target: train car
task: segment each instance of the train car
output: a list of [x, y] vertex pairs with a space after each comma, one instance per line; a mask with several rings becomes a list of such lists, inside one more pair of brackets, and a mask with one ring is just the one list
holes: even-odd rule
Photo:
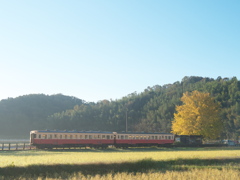
[[168, 133], [127, 133], [123, 132], [125, 133], [117, 133], [116, 135], [115, 146], [118, 147], [134, 147], [151, 146], [166, 146], [170, 145], [174, 143], [174, 134]]
[[40, 149], [48, 148], [49, 149], [53, 148], [66, 147], [88, 147], [101, 148], [105, 148], [109, 146], [114, 144], [114, 133], [112, 132], [89, 131], [70, 131], [48, 130], [35, 130], [30, 132], [30, 141], [31, 145], [35, 146]]
[[49, 149], [53, 148], [66, 147], [84, 147], [105, 148], [110, 145], [123, 148], [126, 147], [154, 146], [165, 146], [170, 145], [174, 143], [174, 135], [169, 133], [129, 133], [131, 132], [125, 133], [110, 132], [90, 131], [70, 131], [48, 130], [35, 130], [30, 132], [30, 139], [31, 145], [35, 146], [40, 149], [48, 148]]

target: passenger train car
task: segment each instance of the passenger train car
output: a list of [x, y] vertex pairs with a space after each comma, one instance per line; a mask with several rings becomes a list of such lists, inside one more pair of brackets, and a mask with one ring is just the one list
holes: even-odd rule
[[87, 147], [102, 148], [106, 148], [111, 145], [120, 148], [129, 147], [152, 146], [164, 146], [169, 145], [174, 143], [174, 134], [168, 133], [136, 133], [124, 132], [120, 133], [114, 132], [87, 131], [70, 131], [48, 130], [35, 130], [30, 132], [30, 141], [31, 145], [35, 146], [40, 149], [48, 148], [49, 149], [53, 148], [66, 147]]
[[166, 133], [129, 133], [126, 132], [122, 133], [116, 133], [115, 143], [114, 146], [117, 147], [133, 147], [150, 146], [165, 146], [169, 144], [173, 144], [174, 142], [174, 134]]

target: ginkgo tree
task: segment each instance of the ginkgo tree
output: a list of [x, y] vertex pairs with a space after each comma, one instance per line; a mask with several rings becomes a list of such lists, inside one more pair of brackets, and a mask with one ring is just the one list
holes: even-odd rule
[[205, 93], [197, 91], [189, 92], [184, 93], [181, 99], [183, 103], [182, 105], [176, 107], [176, 113], [174, 113], [174, 119], [172, 123], [172, 132], [179, 135], [203, 135], [204, 138], [209, 139], [215, 139], [219, 137], [222, 131], [223, 127], [219, 112], [220, 112], [220, 105], [216, 102], [215, 102], [213, 97], [211, 97], [209, 93]]

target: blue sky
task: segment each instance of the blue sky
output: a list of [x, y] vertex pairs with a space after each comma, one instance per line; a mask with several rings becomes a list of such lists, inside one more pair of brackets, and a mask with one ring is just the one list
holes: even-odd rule
[[240, 77], [240, 1], [236, 0], [227, 1], [219, 0], [184, 1], [138, 0], [123, 0], [119, 1], [105, 0], [100, 1], [96, 0], [42, 0], [36, 1], [0, 0], [0, 100], [13, 97], [29, 94], [43, 93], [48, 95], [61, 93], [65, 95], [75, 96], [88, 102], [96, 102], [104, 99], [115, 100], [134, 92], [140, 93], [149, 86], [162, 85], [181, 81], [184, 76], [198, 76], [214, 78], [221, 77]]

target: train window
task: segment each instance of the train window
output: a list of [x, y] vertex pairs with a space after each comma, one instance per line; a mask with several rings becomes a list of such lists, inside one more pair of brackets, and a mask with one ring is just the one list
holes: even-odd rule
[[161, 139], [161, 136], [159, 136], [159, 139]]
[[128, 139], [128, 135], [125, 135], [125, 139]]
[[85, 139], [88, 139], [88, 135], [85, 135]]
[[59, 138], [62, 139], [62, 135], [60, 135]]
[[57, 138], [57, 134], [54, 134], [54, 138]]
[[154, 136], [151, 136], [151, 139], [154, 139]]
[[65, 139], [67, 139], [67, 135], [65, 135]]
[[146, 136], [143, 136], [143, 139], [146, 139]]
[[98, 136], [97, 135], [93, 135], [93, 139], [98, 139]]
[[47, 139], [47, 135], [45, 133], [43, 136], [43, 139]]
[[171, 139], [171, 136], [168, 136], [168, 139]]
[[105, 135], [102, 135], [102, 139], [105, 139]]
[[129, 135], [129, 139], [132, 139], [132, 137], [133, 136]]
[[155, 136], [155, 140], [159, 138], [156, 138], [159, 136]]
[[92, 139], [92, 135], [89, 135], [89, 139]]
[[98, 135], [98, 139], [101, 139], [101, 135]]
[[80, 135], [79, 138], [82, 139], [82, 135]]
[[139, 136], [136, 136], [136, 139], [139, 139]]
[[39, 133], [38, 138], [41, 139], [41, 134], [40, 135]]
[[107, 139], [110, 139], [110, 135], [107, 135]]
[[118, 134], [117, 138], [120, 139], [120, 136]]
[[52, 135], [49, 135], [49, 139], [52, 139]]
[[70, 135], [70, 139], [72, 139], [72, 135]]

